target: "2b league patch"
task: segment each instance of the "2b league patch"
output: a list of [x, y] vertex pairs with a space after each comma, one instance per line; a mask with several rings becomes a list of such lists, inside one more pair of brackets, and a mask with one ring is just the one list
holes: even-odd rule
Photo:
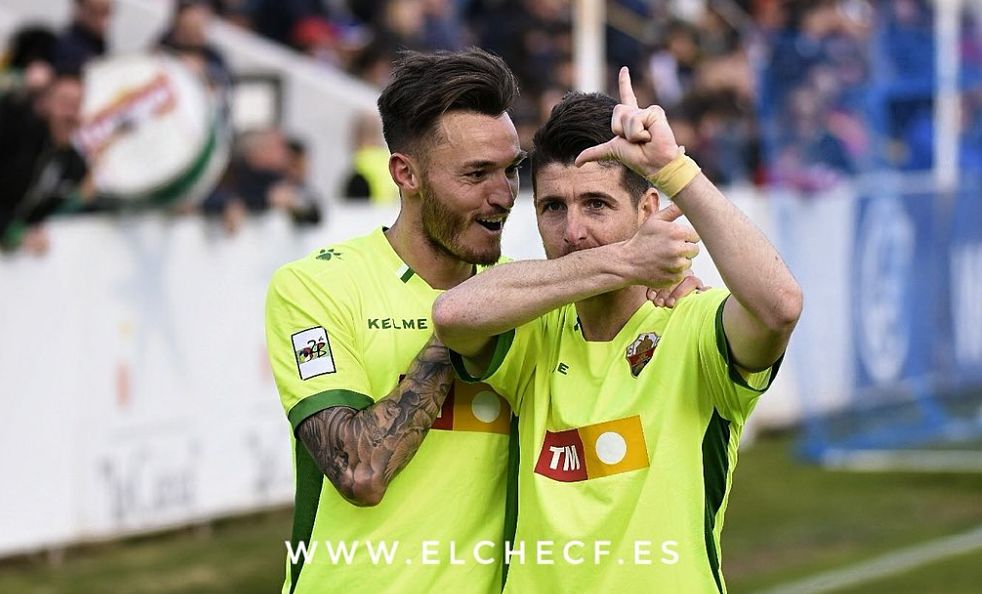
[[333, 373], [336, 371], [328, 336], [326, 330], [322, 327], [315, 327], [296, 333], [291, 336], [293, 348], [295, 355], [301, 380], [305, 380], [322, 375]]

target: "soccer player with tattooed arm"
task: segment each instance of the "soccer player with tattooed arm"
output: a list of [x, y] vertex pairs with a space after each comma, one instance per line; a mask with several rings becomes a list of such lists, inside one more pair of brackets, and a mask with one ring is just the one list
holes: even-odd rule
[[[455, 53], [404, 53], [378, 102], [390, 155], [389, 172], [401, 192], [401, 208], [395, 223], [364, 236], [326, 246], [277, 270], [271, 282], [266, 305], [267, 346], [282, 405], [292, 427], [296, 482], [294, 521], [283, 589], [284, 594], [453, 592], [489, 594], [502, 590], [503, 551], [514, 516], [507, 493], [512, 421], [510, 406], [489, 387], [455, 381], [446, 348], [432, 337], [431, 307], [440, 293], [499, 261], [502, 229], [518, 191], [518, 168], [525, 157], [508, 111], [518, 91], [514, 77], [501, 59], [478, 49]], [[699, 280], [690, 276], [652, 298], [672, 300], [697, 288]]]
[[[720, 568], [720, 535], [742, 428], [757, 401], [773, 380], [802, 308], [802, 291], [769, 241], [717, 189], [678, 145], [660, 107], [638, 107], [626, 68], [619, 76], [621, 103], [604, 95], [573, 93], [564, 98], [536, 134], [530, 158], [537, 223], [548, 260], [503, 263], [454, 287], [437, 299], [432, 313], [437, 335], [451, 350], [451, 359], [461, 380], [485, 382], [508, 401], [518, 418], [520, 449], [517, 543], [554, 547], [548, 563], [511, 564], [504, 592], [726, 592]], [[698, 253], [700, 240], [712, 257], [728, 290], [714, 289], [683, 296], [672, 309], [655, 306], [645, 293], [677, 283]], [[659, 209], [659, 192], [674, 200], [672, 206]], [[683, 212], [692, 228], [674, 221]]]

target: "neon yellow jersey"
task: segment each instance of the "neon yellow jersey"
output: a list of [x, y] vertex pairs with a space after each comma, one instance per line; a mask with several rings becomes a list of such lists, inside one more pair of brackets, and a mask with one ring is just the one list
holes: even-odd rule
[[[719, 566], [719, 541], [741, 430], [760, 393], [768, 387], [777, 367], [744, 378], [730, 362], [722, 325], [722, 306], [729, 293], [716, 289], [682, 298], [674, 309], [657, 308], [647, 301], [610, 342], [586, 342], [579, 329], [575, 306], [570, 304], [497, 338], [495, 353], [483, 380], [510, 401], [519, 418], [520, 450], [518, 528], [511, 550], [505, 593], [547, 592], [726, 592]], [[458, 375], [471, 382], [459, 356], [451, 354]]]
[[[347, 592], [500, 592], [502, 579], [501, 552], [505, 523], [506, 483], [511, 412], [507, 403], [488, 388], [457, 382], [447, 398], [440, 415], [412, 460], [392, 481], [380, 505], [360, 508], [346, 501], [316, 467], [304, 444], [293, 441], [297, 488], [292, 550], [303, 540], [310, 555], [292, 564], [288, 554], [284, 592], [306, 593]], [[392, 391], [432, 333], [431, 308], [438, 293], [403, 263], [379, 229], [372, 234], [317, 251], [276, 271], [265, 304], [268, 353], [282, 404], [294, 431], [304, 419], [333, 405], [363, 409]]]

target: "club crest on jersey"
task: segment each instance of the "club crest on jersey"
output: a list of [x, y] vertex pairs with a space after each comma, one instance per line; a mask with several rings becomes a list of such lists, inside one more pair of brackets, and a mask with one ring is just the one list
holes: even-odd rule
[[556, 432], [546, 431], [534, 472], [558, 482], [577, 482], [636, 470], [650, 466], [640, 416], [636, 416]]
[[291, 339], [301, 381], [306, 380], [319, 376], [336, 372], [328, 336], [326, 330], [322, 327], [318, 326], [301, 331], [292, 335]]
[[653, 357], [654, 352], [661, 338], [656, 333], [643, 333], [636, 338], [626, 349], [626, 358], [630, 367], [631, 372], [634, 377], [638, 377], [642, 370]]

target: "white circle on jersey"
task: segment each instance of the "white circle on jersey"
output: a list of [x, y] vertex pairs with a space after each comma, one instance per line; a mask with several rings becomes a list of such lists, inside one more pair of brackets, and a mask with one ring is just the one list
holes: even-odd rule
[[627, 447], [626, 440], [618, 433], [609, 431], [602, 434], [597, 438], [595, 446], [597, 457], [604, 463], [610, 465], [616, 464], [622, 461], [626, 455]]
[[481, 391], [474, 398], [471, 405], [473, 415], [480, 421], [486, 423], [490, 423], [494, 421], [499, 417], [501, 410], [501, 405], [498, 397], [495, 393], [488, 391]]

